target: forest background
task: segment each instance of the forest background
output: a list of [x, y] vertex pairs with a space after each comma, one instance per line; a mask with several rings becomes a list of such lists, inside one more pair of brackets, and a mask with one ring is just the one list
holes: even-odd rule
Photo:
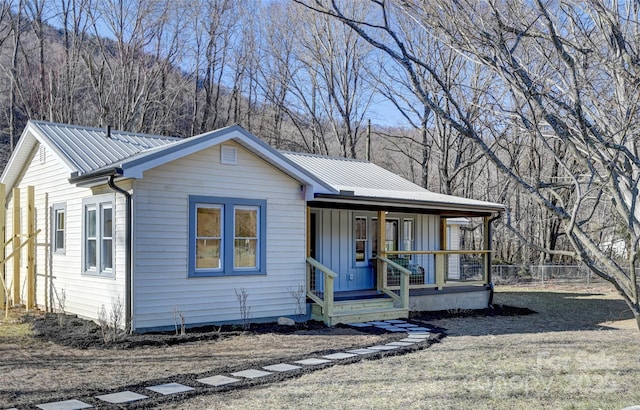
[[[575, 256], [560, 218], [504, 173], [475, 142], [435, 112], [419, 95], [426, 92], [446, 111], [456, 112], [455, 97], [470, 101], [465, 120], [486, 126], [485, 140], [510, 169], [535, 185], [542, 180], [561, 181], [556, 159], [541, 149], [534, 135], [521, 135], [522, 128], [501, 118], [501, 94], [486, 71], [478, 70], [466, 54], [436, 39], [425, 27], [403, 14], [402, 1], [383, 10], [391, 15], [412, 54], [434, 64], [416, 72], [417, 79], [398, 68], [384, 52], [339, 19], [296, 2], [239, 0], [3, 0], [0, 12], [0, 164], [5, 164], [29, 118], [99, 127], [110, 125], [119, 130], [186, 137], [237, 123], [278, 149], [370, 160], [432, 191], [506, 204], [508, 211], [496, 224], [494, 261], [502, 263], [572, 263]], [[620, 238], [609, 208], [602, 205], [590, 216], [599, 244], [609, 244]], [[374, 2], [341, 2], [352, 19], [365, 21], [379, 12]]]

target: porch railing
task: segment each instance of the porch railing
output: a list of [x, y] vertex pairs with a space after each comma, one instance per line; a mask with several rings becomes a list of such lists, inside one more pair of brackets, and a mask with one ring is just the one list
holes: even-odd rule
[[[325, 323], [330, 323], [330, 318], [333, 312], [334, 296], [334, 280], [338, 275], [330, 269], [311, 257], [307, 257], [306, 262], [307, 276], [306, 274], [307, 282], [306, 286], [307, 292], [307, 296], [322, 308]], [[317, 275], [319, 271], [322, 275]]]
[[[431, 251], [387, 251], [385, 257], [395, 264], [409, 271], [409, 288], [433, 288], [442, 289], [446, 287], [487, 284], [489, 265], [491, 250], [433, 250]], [[401, 289], [401, 279], [397, 266], [389, 265], [383, 272], [382, 282], [386, 288], [394, 290]]]
[[393, 269], [399, 273], [399, 291], [399, 295], [386, 285], [386, 281], [378, 281], [379, 285], [378, 290], [388, 295], [400, 303], [400, 306], [404, 309], [409, 309], [409, 285], [410, 277], [412, 272], [405, 267], [387, 258], [380, 256], [376, 256], [377, 259], [382, 262], [382, 271], [386, 272], [389, 268]]

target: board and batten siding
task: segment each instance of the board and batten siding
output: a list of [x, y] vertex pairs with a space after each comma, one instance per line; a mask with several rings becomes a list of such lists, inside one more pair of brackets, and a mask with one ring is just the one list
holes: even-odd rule
[[[375, 286], [372, 261], [367, 261], [360, 263], [355, 263], [354, 221], [356, 217], [367, 217], [367, 258], [371, 257], [372, 236], [371, 221], [377, 218], [377, 212], [330, 209], [315, 209], [311, 211], [316, 215], [316, 259], [339, 275], [334, 284], [335, 291], [345, 291], [370, 289]], [[414, 250], [439, 250], [440, 236], [440, 218], [436, 215], [430, 215], [389, 212], [385, 217], [389, 220], [394, 219], [399, 221], [400, 228], [398, 242], [402, 248], [402, 221], [406, 219], [414, 219]], [[425, 283], [435, 283], [434, 264], [434, 255], [414, 255], [413, 259], [425, 269]]]
[[[175, 326], [174, 309], [180, 311], [188, 325], [225, 322], [242, 320], [234, 290], [246, 288], [252, 319], [257, 320], [296, 314], [296, 305], [289, 291], [305, 284], [306, 216], [306, 204], [299, 183], [238, 144], [227, 142], [237, 148], [237, 165], [220, 164], [220, 145], [212, 147], [145, 172], [144, 177], [134, 182], [134, 217], [136, 222], [134, 230], [134, 301], [133, 322], [136, 329], [149, 329]], [[189, 199], [190, 195], [266, 200], [266, 275], [252, 275], [216, 277], [188, 277], [188, 237]]]
[[[98, 311], [103, 304], [108, 312], [114, 300], [120, 297], [124, 305], [124, 212], [118, 212], [126, 207], [120, 194], [114, 195], [113, 209], [116, 227], [115, 232], [114, 275], [108, 278], [82, 274], [82, 240], [83, 198], [95, 196], [90, 188], [79, 188], [68, 183], [69, 174], [52, 152], [37, 145], [26, 164], [26, 168], [21, 178], [17, 181], [16, 186], [21, 189], [21, 231], [26, 233], [27, 186], [34, 186], [36, 214], [35, 218], [36, 230], [41, 230], [37, 236], [35, 269], [36, 275], [36, 304], [42, 309], [51, 308], [57, 311], [61, 308], [66, 312], [90, 319], [97, 319]], [[52, 206], [64, 203], [66, 211], [65, 253], [51, 253], [52, 217]], [[27, 273], [26, 247], [21, 250], [21, 299], [26, 301], [26, 285], [25, 280]], [[12, 237], [13, 198], [10, 194], [7, 212], [7, 239]], [[12, 283], [13, 261], [11, 258], [6, 267], [7, 277]], [[107, 189], [101, 189], [100, 194], [113, 192]], [[10, 244], [6, 252], [7, 256], [13, 249]], [[64, 304], [59, 300], [65, 295]]]

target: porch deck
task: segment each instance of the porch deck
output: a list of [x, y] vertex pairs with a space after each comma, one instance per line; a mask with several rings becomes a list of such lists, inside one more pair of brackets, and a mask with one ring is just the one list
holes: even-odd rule
[[[466, 281], [446, 279], [444, 258], [452, 252], [442, 251], [432, 251], [440, 261], [436, 276], [441, 278], [433, 284], [424, 284], [418, 287], [409, 285], [412, 271], [387, 258], [378, 256], [382, 268], [378, 272], [377, 288], [364, 290], [334, 292], [334, 279], [339, 275], [312, 258], [307, 258], [307, 297], [312, 304], [311, 311], [311, 319], [324, 321], [328, 326], [360, 322], [408, 318], [410, 305], [415, 311], [429, 311], [455, 309], [480, 309], [488, 306], [490, 294], [486, 275], [480, 280]], [[391, 268], [397, 277], [397, 283], [390, 284], [388, 272]], [[323, 286], [318, 287], [316, 282], [319, 277]]]

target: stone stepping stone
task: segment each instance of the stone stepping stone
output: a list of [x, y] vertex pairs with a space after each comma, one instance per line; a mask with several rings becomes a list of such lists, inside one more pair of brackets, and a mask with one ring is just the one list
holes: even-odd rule
[[403, 324], [399, 324], [395, 325], [398, 327], [405, 328], [413, 328], [418, 327], [420, 326], [413, 324], [409, 323], [405, 323]]
[[396, 324], [402, 324], [407, 322], [402, 320], [396, 319], [392, 319], [390, 320], [386, 320], [385, 323]]
[[279, 363], [281, 364], [277, 364], [268, 366], [264, 366], [263, 369], [270, 371], [280, 372], [284, 372], [289, 371], [300, 369], [302, 367], [283, 363]]
[[249, 369], [244, 371], [236, 372], [231, 374], [232, 376], [241, 377], [252, 379], [257, 378], [263, 377], [273, 374], [270, 372], [265, 371], [261, 370], [253, 369]]
[[331, 360], [315, 358], [308, 358], [310, 359], [305, 359], [293, 362], [298, 364], [307, 365], [317, 365], [331, 362]]
[[391, 327], [387, 328], [383, 328], [383, 329], [393, 333], [406, 332], [407, 330], [403, 328], [394, 327]]
[[378, 352], [378, 350], [363, 348], [365, 349], [360, 349], [350, 350], [346, 352], [348, 353], [354, 353], [360, 355], [364, 355]]
[[409, 338], [401, 339], [400, 342], [404, 342], [419, 343], [423, 342], [427, 339], [426, 338], [418, 337], [407, 337]]
[[148, 396], [129, 391], [120, 392], [104, 395], [96, 396], [99, 400], [114, 404], [128, 403], [148, 398]]
[[387, 343], [388, 346], [393, 346], [404, 347], [409, 346], [415, 344], [415, 342], [410, 342], [397, 341], [393, 342]]
[[225, 385], [238, 382], [241, 380], [221, 375], [215, 375], [217, 376], [206, 377], [208, 378], [197, 379], [198, 382], [216, 387]]
[[398, 346], [380, 345], [375, 345], [377, 346], [372, 346], [367, 348], [367, 349], [380, 350], [390, 350], [397, 349], [400, 347]]
[[364, 327], [368, 327], [373, 326], [369, 323], [362, 323], [358, 322], [360, 323], [353, 323], [349, 324], [349, 326], [361, 328]]
[[338, 360], [350, 358], [358, 356], [356, 355], [358, 354], [348, 353], [333, 353], [335, 354], [331, 354], [323, 356], [322, 357], [326, 359], [334, 360]]
[[35, 407], [45, 410], [77, 410], [89, 408], [93, 408], [93, 406], [89, 404], [83, 402], [79, 400], [70, 400], [46, 403], [38, 405]]
[[166, 384], [158, 385], [147, 387], [147, 389], [163, 395], [167, 395], [185, 392], [195, 390], [194, 388], [184, 385], [177, 383], [168, 383]]
[[404, 330], [407, 331], [408, 334], [415, 335], [413, 334], [421, 335], [425, 335], [429, 336], [432, 329], [420, 328], [409, 328]]
[[366, 322], [373, 326], [388, 326], [389, 324], [390, 323], [375, 321], [371, 322]]

